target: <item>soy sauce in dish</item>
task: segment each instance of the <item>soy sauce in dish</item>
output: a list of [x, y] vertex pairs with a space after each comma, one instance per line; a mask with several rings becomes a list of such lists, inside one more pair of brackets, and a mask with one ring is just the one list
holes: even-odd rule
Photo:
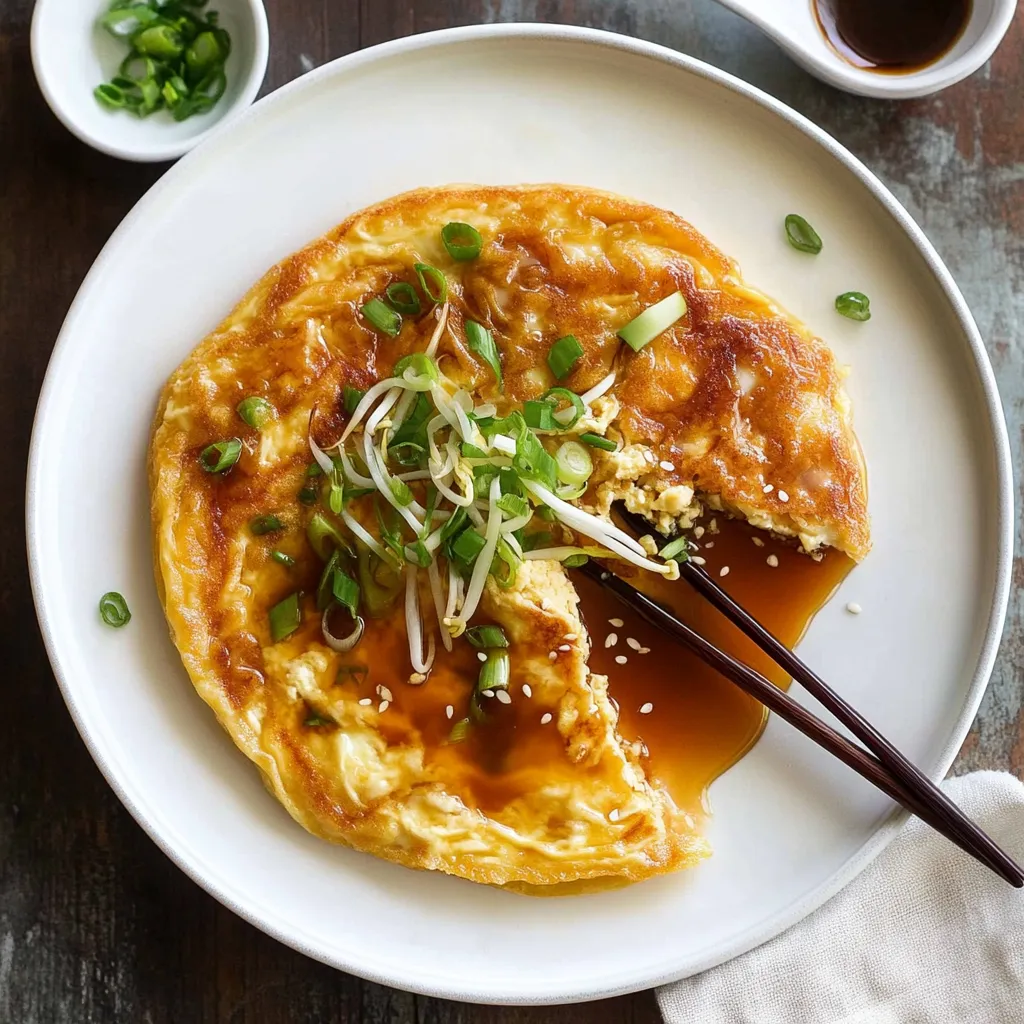
[[841, 57], [857, 67], [882, 73], [905, 73], [918, 70], [936, 61], [951, 49], [962, 33], [971, 15], [972, 0], [812, 0], [818, 23], [825, 37]]

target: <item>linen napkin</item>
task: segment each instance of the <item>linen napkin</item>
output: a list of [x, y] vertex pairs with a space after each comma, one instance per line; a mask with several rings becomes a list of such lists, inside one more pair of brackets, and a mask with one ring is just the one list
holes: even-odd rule
[[[657, 995], [666, 1024], [1024, 1024], [1024, 891], [1013, 888], [913, 817], [886, 849], [862, 874], [811, 916], [774, 939], [736, 959], [704, 973], [659, 989]], [[945, 781], [943, 789], [1018, 862], [1024, 862], [1024, 785], [1008, 773], [984, 771]]]

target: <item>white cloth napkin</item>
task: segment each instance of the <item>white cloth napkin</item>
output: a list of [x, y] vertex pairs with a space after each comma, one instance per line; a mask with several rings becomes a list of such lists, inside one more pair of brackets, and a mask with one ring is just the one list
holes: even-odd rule
[[[1024, 890], [1014, 889], [915, 818], [859, 877], [807, 919], [755, 950], [707, 972], [659, 989], [657, 996], [667, 1024], [1024, 1024]], [[985, 771], [945, 781], [943, 789], [1017, 861], [1024, 863], [1024, 785], [1010, 774]]]

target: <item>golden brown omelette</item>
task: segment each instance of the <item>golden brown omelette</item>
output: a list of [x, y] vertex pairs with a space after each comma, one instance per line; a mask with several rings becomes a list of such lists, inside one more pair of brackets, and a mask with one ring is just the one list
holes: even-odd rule
[[[839, 368], [827, 347], [767, 298], [745, 285], [735, 264], [678, 216], [647, 205], [582, 187], [452, 187], [412, 192], [364, 210], [272, 269], [172, 375], [160, 400], [149, 459], [157, 579], [175, 643], [198, 692], [294, 818], [317, 835], [412, 867], [436, 869], [481, 882], [518, 887], [596, 880], [634, 881], [694, 864], [710, 852], [691, 818], [646, 774], [643, 744], [623, 742], [605, 678], [588, 671], [589, 640], [568, 569], [586, 559], [672, 577], [687, 548], [686, 533], [704, 507], [745, 518], [812, 551], [829, 545], [859, 560], [869, 549], [865, 475]], [[640, 545], [609, 519], [615, 500], [648, 517], [671, 542]]]

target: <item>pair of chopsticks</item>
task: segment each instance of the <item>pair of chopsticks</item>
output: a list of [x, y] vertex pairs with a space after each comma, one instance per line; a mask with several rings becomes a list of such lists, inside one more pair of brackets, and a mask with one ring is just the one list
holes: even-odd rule
[[[589, 561], [577, 570], [589, 576], [649, 623], [678, 640], [716, 670], [951, 841], [1016, 888], [1024, 887], [1024, 870], [855, 709], [807, 666], [719, 586], [702, 568], [689, 560], [679, 563], [680, 576], [821, 703], [864, 747], [850, 741], [759, 673], [718, 648], [620, 577]], [[650, 525], [639, 516], [618, 508], [625, 522], [638, 534], [651, 534]]]

